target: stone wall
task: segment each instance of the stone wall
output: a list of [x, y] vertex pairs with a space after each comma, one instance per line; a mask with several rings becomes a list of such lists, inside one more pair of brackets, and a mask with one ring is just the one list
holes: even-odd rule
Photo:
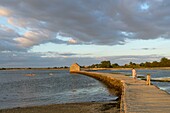
[[107, 85], [115, 89], [115, 95], [119, 97], [120, 98], [122, 94], [123, 86], [123, 85], [122, 81], [115, 79], [111, 78], [113, 77], [97, 74], [99, 73], [89, 72], [84, 71], [80, 71], [76, 73], [87, 75], [85, 76], [89, 76], [101, 81]]

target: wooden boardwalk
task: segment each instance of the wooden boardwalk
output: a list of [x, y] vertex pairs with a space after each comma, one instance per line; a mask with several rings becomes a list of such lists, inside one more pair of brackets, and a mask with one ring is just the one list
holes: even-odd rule
[[161, 90], [155, 86], [153, 85], [149, 86], [145, 84], [145, 81], [141, 80], [134, 80], [133, 78], [119, 74], [100, 73], [93, 72], [89, 72], [81, 71], [83, 72], [78, 72], [78, 73], [94, 77], [94, 75], [95, 73], [95, 76], [100, 75], [100, 77], [106, 78], [112, 80], [116, 79], [121, 81], [123, 85], [123, 90], [121, 98], [121, 111], [119, 112], [126, 113], [170, 113], [170, 94], [166, 93], [166, 92]]

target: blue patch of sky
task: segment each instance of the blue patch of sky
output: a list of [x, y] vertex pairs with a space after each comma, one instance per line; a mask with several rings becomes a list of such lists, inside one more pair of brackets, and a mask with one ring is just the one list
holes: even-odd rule
[[11, 29], [12, 29], [18, 33], [18, 34], [23, 35], [27, 30], [23, 28], [16, 26], [14, 26], [8, 23], [8, 18], [6, 17], [0, 16], [0, 24], [5, 26]]
[[135, 34], [132, 32], [121, 31], [120, 33], [125, 36], [128, 37], [133, 37]]
[[0, 24], [2, 25], [10, 28], [10, 25], [7, 24], [7, 18], [5, 17], [0, 16]]
[[140, 6], [141, 10], [148, 10], [150, 7], [148, 3], [142, 3]]
[[71, 39], [73, 38], [70, 37], [66, 37], [60, 36], [60, 33], [57, 33], [56, 38], [58, 39], [66, 42], [70, 40]]

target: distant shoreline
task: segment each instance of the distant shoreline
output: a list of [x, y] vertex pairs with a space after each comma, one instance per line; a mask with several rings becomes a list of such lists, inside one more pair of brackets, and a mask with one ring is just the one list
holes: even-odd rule
[[[69, 68], [0, 68], [0, 72], [2, 70], [69, 70]], [[133, 68], [81, 68], [81, 70], [91, 71], [90, 70], [94, 71], [97, 70], [95, 71], [100, 70], [130, 70]], [[153, 67], [149, 68], [137, 68], [135, 69], [142, 70], [170, 70], [170, 67]]]
[[[86, 71], [91, 70], [95, 70], [93, 71], [97, 70], [95, 71], [100, 70], [130, 70], [133, 68], [84, 68], [81, 70], [88, 70]], [[170, 67], [153, 67], [149, 68], [137, 68], [135, 69], [142, 70], [170, 70]]]
[[0, 71], [7, 70], [69, 70], [69, 68], [0, 68]]

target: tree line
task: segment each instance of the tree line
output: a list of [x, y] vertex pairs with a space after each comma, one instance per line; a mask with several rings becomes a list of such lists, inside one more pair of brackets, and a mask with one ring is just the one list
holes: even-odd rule
[[120, 65], [116, 63], [113, 64], [112, 65], [110, 61], [101, 61], [101, 63], [99, 64], [93, 64], [87, 67], [92, 68], [138, 68], [142, 67], [140, 68], [145, 67], [170, 67], [170, 59], [169, 59], [165, 57], [163, 57], [163, 59], [162, 57], [160, 61], [147, 62], [138, 64], [136, 63], [131, 62], [128, 64], [124, 64], [126, 65], [120, 66]]

